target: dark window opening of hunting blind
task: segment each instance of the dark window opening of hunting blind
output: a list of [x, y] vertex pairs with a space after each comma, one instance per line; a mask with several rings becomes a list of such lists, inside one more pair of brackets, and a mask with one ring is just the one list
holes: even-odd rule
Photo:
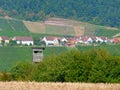
[[45, 48], [32, 48], [33, 50], [33, 62], [36, 62], [34, 63], [42, 61], [44, 56], [43, 53], [43, 52]]
[[34, 53], [42, 53], [42, 51], [34, 51]]

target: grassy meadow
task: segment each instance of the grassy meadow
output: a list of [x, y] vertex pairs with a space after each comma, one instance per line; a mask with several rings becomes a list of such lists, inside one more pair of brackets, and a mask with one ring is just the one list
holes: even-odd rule
[[[0, 71], [9, 71], [9, 69], [17, 63], [22, 62], [32, 62], [32, 48], [30, 47], [0, 47]], [[44, 52], [45, 57], [49, 56], [50, 54], [51, 56], [54, 55], [58, 54], [67, 50], [67, 48], [63, 47], [58, 47], [60, 48], [56, 47], [47, 47]]]

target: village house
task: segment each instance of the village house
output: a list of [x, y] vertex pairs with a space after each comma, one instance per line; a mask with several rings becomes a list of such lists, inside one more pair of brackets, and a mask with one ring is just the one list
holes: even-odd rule
[[92, 38], [87, 36], [81, 36], [79, 40], [79, 44], [80, 43], [88, 44], [93, 42]]
[[67, 43], [66, 41], [65, 46], [68, 46], [75, 47], [76, 41], [76, 39], [74, 38], [67, 38]]
[[10, 43], [9, 42], [9, 38], [6, 36], [0, 36], [0, 44], [1, 44], [3, 40], [5, 43], [6, 44]]
[[64, 37], [60, 37], [58, 38], [59, 44], [59, 45], [64, 46], [67, 41], [68, 40]]
[[112, 41], [112, 43], [120, 43], [120, 38], [113, 38]]
[[58, 46], [59, 44], [58, 38], [53, 36], [47, 36], [43, 38], [42, 41], [44, 41], [46, 44], [46, 46]]
[[12, 39], [15, 40], [17, 44], [28, 45], [33, 45], [34, 43], [33, 39], [31, 38], [33, 37], [21, 36], [17, 36]]

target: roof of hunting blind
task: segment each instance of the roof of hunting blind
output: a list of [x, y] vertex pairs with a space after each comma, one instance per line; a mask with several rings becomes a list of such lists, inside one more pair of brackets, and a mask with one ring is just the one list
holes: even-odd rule
[[32, 47], [32, 49], [41, 49], [45, 50], [45, 47]]

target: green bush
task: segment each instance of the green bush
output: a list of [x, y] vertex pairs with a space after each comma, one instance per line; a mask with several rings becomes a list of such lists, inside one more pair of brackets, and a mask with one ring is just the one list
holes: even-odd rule
[[50, 56], [46, 58], [41, 62], [36, 64], [22, 63], [18, 64], [14, 67], [11, 70], [11, 75], [13, 80], [28, 80], [42, 82], [92, 82], [97, 83], [101, 82], [106, 83], [120, 83], [120, 57], [116, 56], [111, 56], [105, 49], [97, 48], [99, 49], [95, 49], [87, 51], [82, 52], [84, 51], [73, 50], [60, 54], [56, 56]]

